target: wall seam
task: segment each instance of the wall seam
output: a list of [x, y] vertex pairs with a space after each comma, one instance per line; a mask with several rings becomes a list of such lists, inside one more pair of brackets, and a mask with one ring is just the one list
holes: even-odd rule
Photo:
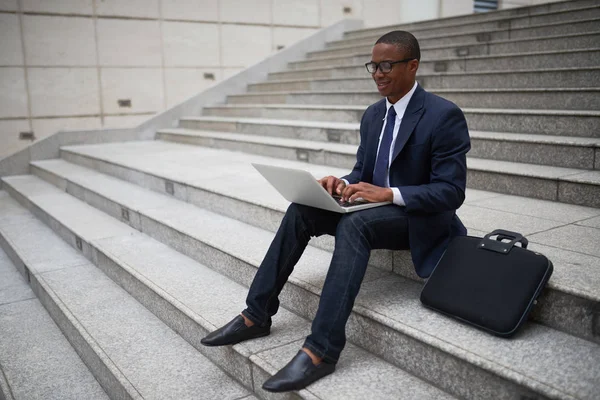
[[220, 0], [217, 0], [217, 7], [218, 41], [219, 58], [220, 80], [224, 79], [225, 73], [225, 67], [223, 61], [223, 51], [224, 53], [223, 44], [223, 27], [221, 11], [221, 7]]
[[93, 14], [94, 35], [95, 47], [96, 67], [98, 86], [98, 96], [100, 116], [100, 126], [103, 127], [105, 126], [105, 116], [103, 104], [103, 98], [102, 75], [99, 53], [98, 27], [97, 26], [98, 21], [96, 9], [96, 0], [92, 0]]
[[21, 42], [21, 49], [23, 57], [23, 62], [24, 80], [27, 99], [27, 119], [30, 131], [33, 132], [32, 114], [32, 110], [31, 93], [29, 81], [28, 64], [25, 41], [24, 33], [22, 5], [22, 0], [18, 0], [17, 3], [18, 11], [17, 13], [19, 21], [20, 36]]
[[168, 99], [166, 77], [165, 52], [164, 37], [163, 22], [164, 24], [162, 9], [162, 0], [158, 0], [159, 24], [160, 41], [161, 51], [161, 67], [162, 75], [163, 97], [163, 110], [166, 110], [168, 106]]

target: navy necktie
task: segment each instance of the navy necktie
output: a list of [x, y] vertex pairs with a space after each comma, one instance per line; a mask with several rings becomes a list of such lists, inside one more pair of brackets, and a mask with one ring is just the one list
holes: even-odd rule
[[373, 173], [373, 184], [381, 187], [385, 187], [386, 183], [389, 165], [389, 158], [390, 148], [392, 143], [395, 120], [397, 115], [393, 105], [389, 109], [387, 115], [386, 123], [382, 139], [380, 145], [375, 167]]

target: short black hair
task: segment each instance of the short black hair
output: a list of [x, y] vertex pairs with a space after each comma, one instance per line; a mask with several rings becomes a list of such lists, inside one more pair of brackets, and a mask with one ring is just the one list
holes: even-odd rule
[[397, 30], [387, 33], [380, 37], [375, 44], [381, 44], [379, 43], [390, 44], [395, 45], [399, 51], [404, 51], [407, 58], [414, 58], [420, 61], [420, 47], [418, 42], [416, 38], [410, 32]]

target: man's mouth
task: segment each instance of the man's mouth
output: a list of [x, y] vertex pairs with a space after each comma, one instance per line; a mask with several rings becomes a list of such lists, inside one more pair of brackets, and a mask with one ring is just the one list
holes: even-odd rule
[[376, 82], [377, 86], [378, 89], [382, 89], [386, 87], [390, 82], [388, 81], [380, 81]]

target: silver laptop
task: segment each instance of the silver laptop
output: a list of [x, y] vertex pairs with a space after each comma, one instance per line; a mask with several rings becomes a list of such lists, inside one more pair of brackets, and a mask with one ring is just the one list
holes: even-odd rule
[[331, 196], [317, 181], [309, 172], [302, 170], [253, 163], [252, 164], [265, 179], [288, 201], [340, 213], [347, 213], [367, 209], [384, 205], [391, 204], [390, 202], [383, 202], [373, 203], [361, 201], [356, 201], [352, 203], [345, 203]]

